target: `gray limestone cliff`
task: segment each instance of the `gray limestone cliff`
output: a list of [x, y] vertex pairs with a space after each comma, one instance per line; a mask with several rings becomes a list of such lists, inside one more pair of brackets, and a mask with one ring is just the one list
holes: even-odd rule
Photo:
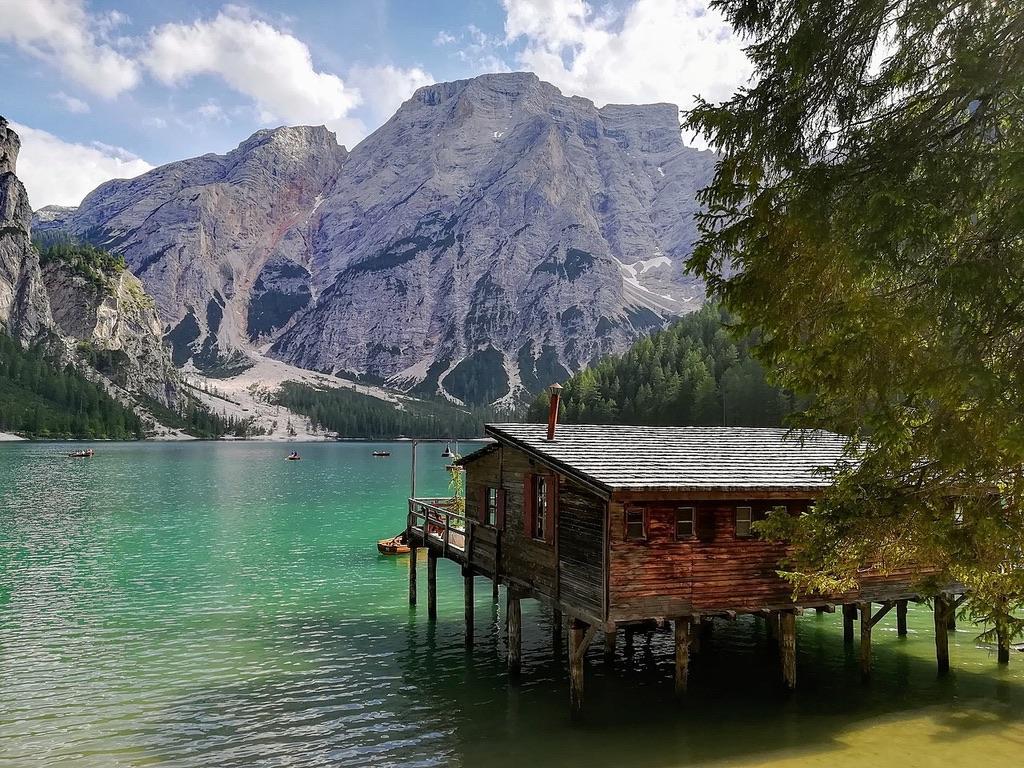
[[88, 196], [77, 210], [50, 212], [45, 223], [122, 254], [152, 295], [179, 365], [190, 360], [200, 368], [221, 365], [237, 350], [258, 349], [302, 367], [387, 382], [422, 393], [436, 393], [467, 402], [512, 401], [629, 344], [703, 302], [704, 286], [683, 271], [695, 238], [696, 193], [711, 177], [715, 156], [683, 145], [677, 107], [668, 104], [596, 106], [586, 98], [568, 97], [530, 73], [508, 73], [420, 88], [391, 119], [348, 153], [325, 128], [283, 128], [259, 132], [225, 155], [208, 155], [160, 167], [135, 179], [107, 182]]

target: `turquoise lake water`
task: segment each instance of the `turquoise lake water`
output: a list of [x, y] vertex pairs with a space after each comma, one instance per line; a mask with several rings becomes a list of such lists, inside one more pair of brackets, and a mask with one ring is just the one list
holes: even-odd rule
[[[673, 703], [670, 637], [658, 635], [607, 665], [596, 642], [587, 660], [585, 721], [569, 724], [566, 662], [552, 652], [549, 614], [529, 601], [524, 604], [523, 672], [513, 685], [504, 674], [503, 606], [493, 604], [489, 581], [477, 581], [475, 649], [463, 647], [462, 579], [454, 563], [438, 563], [439, 618], [426, 621], [424, 570], [418, 610], [407, 607], [407, 558], [381, 558], [374, 542], [403, 528], [409, 481], [409, 445], [390, 444], [391, 459], [372, 459], [373, 443], [273, 445], [250, 443], [98, 444], [94, 460], [68, 460], [64, 444], [0, 443], [0, 766], [622, 766], [930, 766], [970, 760], [988, 768], [1024, 765], [1024, 653], [1002, 669], [969, 628], [951, 635], [952, 676], [937, 680], [929, 610], [911, 607], [909, 639], [897, 639], [892, 613], [875, 628], [875, 675], [868, 685], [861, 684], [855, 651], [843, 648], [840, 616], [807, 614], [798, 620], [798, 691], [788, 695], [781, 689], [775, 652], [756, 621], [716, 622], [713, 641], [693, 660], [689, 701]], [[443, 495], [448, 485], [440, 445], [420, 446], [419, 493]], [[304, 455], [301, 463], [281, 460], [293, 446]]]

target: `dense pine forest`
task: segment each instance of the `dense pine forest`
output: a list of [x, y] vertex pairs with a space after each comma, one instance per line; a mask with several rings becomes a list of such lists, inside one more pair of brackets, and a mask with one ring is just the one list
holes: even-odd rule
[[285, 382], [280, 392], [278, 402], [284, 407], [307, 416], [315, 426], [336, 432], [343, 437], [375, 439], [386, 439], [401, 436], [430, 437], [471, 437], [481, 435], [484, 418], [482, 413], [461, 410], [443, 402], [419, 401], [406, 401], [404, 410], [397, 410], [391, 403], [347, 389], [317, 389], [293, 382]]
[[[768, 384], [762, 366], [750, 355], [751, 339], [736, 340], [728, 329], [729, 315], [713, 304], [678, 321], [670, 327], [638, 342], [623, 355], [607, 357], [565, 381], [560, 419], [568, 423], [613, 423], [655, 425], [717, 425], [778, 426], [794, 407], [792, 396]], [[547, 418], [548, 396], [542, 393], [528, 408], [528, 420], [541, 422]]]
[[24, 350], [12, 338], [0, 333], [0, 431], [16, 432], [35, 438], [135, 439], [143, 436], [143, 425], [135, 414], [110, 397], [102, 387], [89, 381], [71, 367], [56, 368], [37, 352]]

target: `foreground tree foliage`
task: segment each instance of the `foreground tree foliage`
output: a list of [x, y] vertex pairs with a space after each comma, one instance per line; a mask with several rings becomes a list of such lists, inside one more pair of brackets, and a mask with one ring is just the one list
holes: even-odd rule
[[797, 591], [830, 590], [855, 583], [860, 565], [918, 569], [923, 591], [961, 582], [972, 594], [967, 610], [990, 625], [989, 636], [1019, 634], [1023, 623], [1013, 615], [1024, 597], [1024, 87], [1024, 4], [1019, 0], [849, 0], [826, 2], [719, 0], [715, 4], [749, 41], [755, 83], [722, 105], [702, 103], [688, 116], [688, 127], [704, 133], [723, 153], [712, 185], [703, 192], [702, 238], [690, 264], [741, 319], [741, 330], [762, 334], [758, 355], [785, 388], [814, 394], [801, 422], [836, 429], [861, 440], [862, 453], [841, 472], [834, 490], [806, 516], [793, 521], [774, 515], [765, 526], [767, 534], [791, 537], [797, 548], [787, 574]]
[[[793, 408], [793, 397], [766, 382], [764, 368], [751, 355], [752, 339], [737, 340], [729, 327], [731, 320], [727, 312], [715, 305], [707, 305], [700, 310], [679, 320], [672, 327], [637, 342], [625, 354], [606, 357], [565, 381], [559, 418], [566, 423], [670, 425], [711, 425], [778, 426]], [[549, 395], [543, 392], [531, 403], [527, 415], [529, 421], [547, 421]]]

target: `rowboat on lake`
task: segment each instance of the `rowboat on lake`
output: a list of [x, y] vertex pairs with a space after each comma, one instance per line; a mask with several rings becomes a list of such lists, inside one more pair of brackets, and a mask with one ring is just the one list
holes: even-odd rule
[[73, 451], [68, 453], [67, 456], [73, 458], [90, 458], [94, 456], [94, 450], [90, 448], [91, 449], [79, 450]]
[[389, 539], [381, 540], [377, 542], [378, 551], [383, 555], [397, 555], [408, 554], [410, 550], [405, 532]]
[[375, 457], [390, 457], [391, 454], [390, 451], [382, 450], [372, 451], [372, 455]]

